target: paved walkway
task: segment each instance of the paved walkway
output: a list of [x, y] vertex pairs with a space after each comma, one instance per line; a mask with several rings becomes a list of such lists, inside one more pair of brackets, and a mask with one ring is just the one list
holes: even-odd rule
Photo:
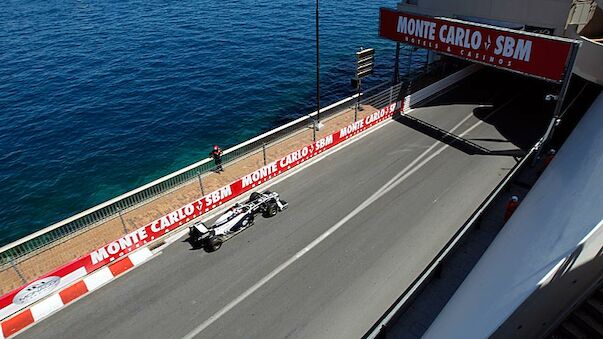
[[[134, 209], [128, 211], [122, 214], [124, 223], [117, 217], [107, 220], [95, 227], [82, 232], [17, 264], [15, 268], [9, 267], [0, 273], [0, 295], [8, 292], [24, 284], [16, 270], [18, 270], [23, 278], [30, 281], [77, 258], [85, 255], [91, 251], [119, 238], [125, 234], [145, 225], [154, 220], [202, 196], [199, 182], [195, 180], [190, 183]], [[202, 178], [205, 193], [208, 193], [226, 185], [264, 165], [262, 152], [258, 151], [243, 158], [225, 165], [225, 171], [219, 174], [209, 173]], [[312, 142], [312, 129], [305, 129], [298, 133], [276, 142], [267, 147], [266, 161], [270, 162], [278, 159]], [[330, 134], [353, 122], [354, 116], [354, 109], [342, 112], [322, 121], [325, 125], [316, 135], [317, 139]], [[372, 113], [376, 110], [369, 106], [364, 106], [364, 110], [357, 112], [360, 119]]]

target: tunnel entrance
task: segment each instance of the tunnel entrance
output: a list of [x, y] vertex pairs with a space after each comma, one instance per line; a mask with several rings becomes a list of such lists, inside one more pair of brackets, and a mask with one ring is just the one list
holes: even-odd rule
[[[380, 26], [379, 35], [396, 43], [429, 50], [438, 54], [460, 59], [505, 71], [516, 73], [514, 78], [495, 71], [488, 71], [487, 74], [494, 74], [490, 82], [498, 85], [519, 88], [525, 87], [541, 98], [529, 97], [530, 107], [549, 112], [548, 123], [543, 131], [539, 130], [534, 147], [538, 152], [546, 145], [563, 116], [562, 106], [569, 86], [573, 66], [579, 45], [579, 41], [558, 37], [443, 17], [433, 17], [403, 12], [385, 8], [380, 9]], [[530, 117], [525, 115], [507, 114], [499, 123], [507, 125], [512, 130], [515, 121], [525, 120]], [[406, 123], [429, 131], [436, 134], [443, 133], [421, 121], [406, 117]], [[492, 116], [487, 115], [484, 109], [476, 110], [476, 116], [486, 119]], [[536, 106], [530, 101], [543, 101]], [[522, 141], [518, 147], [526, 149]], [[507, 82], [510, 77], [513, 81]]]

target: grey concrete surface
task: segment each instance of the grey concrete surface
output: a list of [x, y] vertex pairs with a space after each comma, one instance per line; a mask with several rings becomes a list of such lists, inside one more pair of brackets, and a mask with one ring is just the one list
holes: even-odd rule
[[[441, 143], [435, 138], [442, 137], [403, 121], [392, 121], [377, 131], [329, 156], [272, 187], [290, 204], [289, 209], [271, 219], [257, 218], [255, 226], [227, 242], [218, 252], [209, 254], [199, 250], [192, 250], [187, 242], [177, 242], [165, 249], [161, 255], [20, 334], [20, 338], [182, 338], [354, 210], [434, 143], [440, 143], [428, 156], [446, 144], [445, 149], [402, 182], [389, 186], [389, 191], [300, 258], [199, 333], [198, 338], [349, 338], [362, 336], [424, 268], [452, 235], [515, 163], [515, 158], [505, 153], [481, 154], [470, 151], [462, 140]], [[486, 149], [515, 151], [523, 143], [515, 135], [538, 134], [528, 118], [514, 123], [513, 134], [505, 130], [506, 116], [512, 116], [532, 94], [523, 86], [500, 86], [517, 80], [513, 77], [502, 77], [497, 73], [497, 84], [491, 82], [492, 73], [488, 71], [473, 77], [462, 86], [411, 114], [441, 129], [449, 130], [465, 118], [470, 117], [457, 129], [459, 134], [479, 122], [464, 138]], [[486, 114], [479, 104], [493, 104], [494, 111]]]
[[480, 227], [469, 232], [461, 244], [449, 257], [442, 266], [442, 270], [439, 276], [430, 281], [411, 303], [407, 305], [406, 309], [397, 316], [383, 332], [385, 338], [407, 338], [412, 339], [421, 338], [446, 304], [461, 284], [499, 232], [504, 226], [504, 213], [507, 204], [512, 195], [517, 195], [521, 202], [538, 177], [537, 172], [542, 165], [541, 161], [533, 167], [526, 166], [509, 186], [492, 204], [481, 218]]

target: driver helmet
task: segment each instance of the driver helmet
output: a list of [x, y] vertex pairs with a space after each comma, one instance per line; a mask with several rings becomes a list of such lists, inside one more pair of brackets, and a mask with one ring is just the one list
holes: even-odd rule
[[238, 214], [241, 210], [241, 205], [238, 203], [237, 203], [231, 207], [230, 210], [231, 211], [236, 214]]

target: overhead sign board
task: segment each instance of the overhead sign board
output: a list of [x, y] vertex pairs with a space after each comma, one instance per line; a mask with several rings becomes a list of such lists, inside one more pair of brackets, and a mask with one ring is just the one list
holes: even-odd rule
[[563, 81], [565, 69], [573, 42], [572, 40], [469, 22], [446, 18], [437, 18], [401, 12], [381, 7], [380, 14], [380, 36], [395, 41], [433, 50], [441, 53], [492, 66], [557, 82]]

